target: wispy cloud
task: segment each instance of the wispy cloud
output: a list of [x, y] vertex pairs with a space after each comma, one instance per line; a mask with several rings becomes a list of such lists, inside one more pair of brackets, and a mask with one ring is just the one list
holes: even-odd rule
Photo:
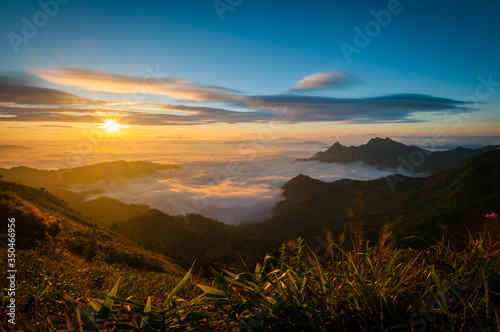
[[0, 75], [0, 104], [18, 104], [35, 105], [54, 104], [58, 105], [67, 104], [85, 103], [90, 102], [90, 100], [68, 93], [58, 90], [39, 87], [27, 85], [28, 82], [19, 79], [15, 77]]
[[310, 75], [306, 77], [301, 80], [295, 85], [294, 90], [314, 90], [330, 88], [342, 86], [348, 84], [352, 80], [351, 76], [342, 72], [324, 72]]
[[141, 78], [112, 74], [101, 71], [85, 69], [71, 68], [46, 68], [44, 69], [32, 69], [31, 73], [50, 82], [64, 86], [71, 86], [90, 91], [95, 91], [116, 93], [123, 94], [135, 94], [142, 93], [167, 96], [182, 100], [201, 101], [224, 101], [239, 102], [239, 97], [233, 94], [232, 90], [219, 87], [207, 86], [198, 85], [189, 80], [174, 78], [150, 77]]
[[418, 94], [399, 94], [376, 97], [364, 98], [337, 98], [313, 96], [281, 95], [254, 96], [249, 99], [249, 105], [255, 108], [277, 110], [286, 109], [288, 117], [293, 122], [322, 121], [340, 121], [361, 123], [368, 122], [410, 122], [421, 121], [410, 117], [416, 113], [426, 112], [431, 113], [440, 111], [453, 112], [462, 112], [469, 109], [468, 103], [450, 99]]
[[[422, 113], [437, 114], [472, 111], [472, 104], [452, 99], [418, 94], [400, 94], [361, 98], [338, 98], [300, 94], [250, 95], [224, 88], [199, 85], [187, 80], [175, 78], [155, 78], [147, 84], [140, 78], [112, 74], [93, 70], [69, 68], [33, 69], [34, 74], [51, 82], [65, 86], [75, 86], [85, 90], [123, 94], [133, 93], [137, 87], [145, 87], [147, 94], [164, 95], [175, 100], [168, 103], [149, 100], [92, 100], [59, 90], [40, 87], [12, 77], [0, 76], [0, 121], [75, 122], [100, 123], [105, 117], [116, 116], [130, 125], [193, 125], [217, 123], [233, 124], [238, 123], [262, 123], [276, 121], [290, 123], [314, 122], [377, 123], [404, 123], [425, 121], [417, 116]], [[327, 76], [310, 75], [298, 83], [303, 91], [339, 84], [344, 79], [341, 73], [321, 73]]]

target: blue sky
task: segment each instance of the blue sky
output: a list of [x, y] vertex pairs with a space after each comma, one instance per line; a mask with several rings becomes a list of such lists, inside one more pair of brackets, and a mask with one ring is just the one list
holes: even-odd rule
[[[211, 86], [235, 90], [238, 96], [291, 95], [298, 97], [294, 101], [317, 103], [308, 96], [355, 99], [386, 98], [391, 95], [412, 95], [411, 112], [405, 117], [388, 114], [374, 118], [364, 113], [353, 120], [359, 122], [387, 122], [437, 121], [434, 113], [449, 112], [456, 111], [456, 102], [475, 94], [479, 76], [500, 82], [500, 37], [499, 2], [401, 0], [397, 14], [391, 14], [391, 21], [370, 39], [370, 43], [347, 61], [340, 46], [342, 42], [355, 46], [355, 27], [365, 30], [366, 24], [374, 20], [372, 13], [387, 9], [393, 1], [268, 1], [93, 1], [72, 0], [59, 6], [58, 12], [25, 44], [19, 44], [19, 53], [15, 53], [8, 36], [12, 32], [22, 36], [23, 16], [30, 21], [42, 9], [38, 1], [3, 1], [0, 16], [0, 72], [7, 76], [17, 77], [24, 73], [54, 68], [74, 68], [143, 79], [149, 68], [160, 68], [165, 77], [187, 80], [198, 86]], [[117, 90], [95, 89], [76, 84], [64, 85], [59, 81], [38, 75], [29, 79], [29, 84], [54, 89], [92, 99], [119, 100]], [[276, 104], [263, 103], [259, 97], [236, 103], [232, 99], [182, 100], [182, 105], [217, 108], [231, 111], [252, 110], [275, 111]], [[499, 122], [498, 111], [500, 104], [500, 85], [493, 90], [469, 120], [479, 128], [481, 121], [496, 119], [487, 123], [488, 134], [494, 134]], [[297, 83], [306, 77], [319, 73], [337, 73], [349, 78], [340, 84], [336, 81], [327, 89], [292, 90]], [[152, 92], [147, 101], [180, 105], [179, 98]], [[451, 100], [430, 108], [433, 113], [419, 114], [415, 111], [437, 101], [425, 99], [420, 95]], [[308, 119], [305, 115], [300, 121], [340, 121], [338, 114], [330, 118], [317, 114]], [[231, 8], [220, 16], [214, 3], [225, 4]], [[23, 118], [18, 121], [40, 121], [41, 117]], [[265, 122], [260, 113], [254, 117]], [[471, 106], [461, 103], [460, 110]], [[406, 111], [406, 104], [397, 106]], [[396, 107], [392, 98], [390, 107]], [[139, 124], [151, 124], [145, 120]]]

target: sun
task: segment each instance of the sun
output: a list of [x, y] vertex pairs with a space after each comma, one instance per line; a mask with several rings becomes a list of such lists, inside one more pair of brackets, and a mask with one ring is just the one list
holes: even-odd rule
[[112, 120], [107, 120], [104, 124], [105, 131], [106, 130], [110, 132], [116, 132], [120, 127], [120, 126], [116, 121]]

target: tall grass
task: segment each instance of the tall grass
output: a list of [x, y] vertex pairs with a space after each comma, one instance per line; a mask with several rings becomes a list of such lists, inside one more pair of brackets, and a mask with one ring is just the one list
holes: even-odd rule
[[[194, 285], [191, 269], [177, 285], [171, 283], [163, 297], [150, 290], [151, 295], [145, 299], [138, 296], [120, 297], [119, 282], [105, 295], [99, 297], [91, 296], [75, 300], [59, 289], [60, 298], [56, 304], [62, 314], [56, 315], [38, 312], [40, 319], [25, 324], [31, 329], [45, 331], [67, 330], [74, 331], [181, 331], [192, 330], [221, 331], [476, 331], [500, 331], [500, 243], [491, 240], [488, 233], [471, 234], [469, 242], [462, 250], [441, 238], [422, 251], [395, 246], [390, 229], [385, 228], [375, 246], [365, 242], [354, 226], [348, 231], [336, 238], [329, 234], [321, 241], [322, 245], [312, 249], [301, 238], [283, 244], [276, 258], [270, 255], [254, 267], [237, 270], [214, 271], [211, 282]], [[187, 287], [192, 287], [190, 292], [180, 292]]]

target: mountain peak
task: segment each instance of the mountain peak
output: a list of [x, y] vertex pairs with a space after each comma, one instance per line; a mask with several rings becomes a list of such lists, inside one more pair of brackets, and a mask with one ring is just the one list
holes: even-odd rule
[[370, 147], [375, 147], [379, 148], [381, 147], [385, 148], [402, 147], [407, 147], [402, 143], [400, 143], [393, 140], [387, 137], [385, 139], [377, 137], [369, 140], [365, 145], [365, 146]]
[[297, 182], [302, 181], [308, 181], [313, 179], [310, 176], [302, 174], [300, 174], [290, 180], [291, 181]]
[[376, 138], [371, 138], [368, 142], [367, 144], [374, 143], [390, 142], [394, 142], [393, 140], [388, 137], [385, 138], [385, 139], [378, 137], [374, 137]]
[[[379, 137], [375, 137], [370, 139], [367, 143], [359, 146], [352, 146], [346, 147], [337, 142], [325, 151], [321, 151], [317, 153], [308, 160], [317, 160], [322, 162], [339, 163], [345, 163], [361, 161], [367, 164], [374, 165], [381, 167], [396, 169], [400, 167], [405, 167], [411, 173], [435, 173], [452, 167], [458, 164], [459, 162], [484, 152], [498, 148], [494, 146], [487, 146], [476, 150], [460, 148], [453, 150], [432, 152], [432, 151], [413, 145], [407, 145], [393, 140], [388, 137], [383, 138]], [[412, 160], [419, 155], [424, 158], [409, 167], [404, 166], [402, 162]]]

